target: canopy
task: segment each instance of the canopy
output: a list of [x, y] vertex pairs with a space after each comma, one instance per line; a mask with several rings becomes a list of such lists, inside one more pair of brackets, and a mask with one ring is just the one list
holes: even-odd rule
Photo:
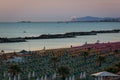
[[23, 62], [23, 61], [22, 57], [18, 57], [14, 56], [12, 59], [8, 59], [7, 62]]
[[20, 51], [21, 54], [27, 54], [29, 53], [25, 50]]
[[95, 73], [90, 75], [95, 76], [105, 76], [112, 77], [116, 77], [120, 75], [115, 74], [105, 71], [101, 72]]

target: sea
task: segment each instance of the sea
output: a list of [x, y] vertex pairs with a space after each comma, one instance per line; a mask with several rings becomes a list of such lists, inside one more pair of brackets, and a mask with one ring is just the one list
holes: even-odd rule
[[[7, 23], [9, 22], [1, 22], [0, 25], [0, 37], [5, 38], [23, 37], [30, 36], [39, 36], [43, 34], [63, 34], [69, 32], [79, 32], [101, 30], [107, 30], [120, 29], [120, 22], [71, 22], [67, 23], [59, 22], [33, 22], [27, 23], [13, 22]], [[81, 46], [85, 44], [87, 42], [88, 44], [95, 43], [96, 43], [99, 39], [100, 43], [115, 42], [119, 42], [120, 40], [120, 33], [107, 33], [103, 34], [92, 35], [82, 36], [78, 36], [75, 38], [70, 38], [52, 39], [45, 39], [29, 40], [26, 42], [7, 43], [0, 43], [0, 50], [4, 50], [6, 53], [11, 52], [17, 51], [16, 52], [23, 50], [31, 51], [32, 50], [42, 50], [44, 48], [48, 49], [61, 48], [67, 48], [71, 46]]]

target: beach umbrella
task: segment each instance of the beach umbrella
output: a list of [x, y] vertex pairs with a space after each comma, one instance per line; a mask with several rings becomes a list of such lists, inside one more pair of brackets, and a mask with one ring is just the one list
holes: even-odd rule
[[102, 77], [100, 76], [104, 77], [108, 76], [112, 77], [115, 77], [120, 76], [109, 72], [103, 71], [104, 72], [100, 72], [92, 74], [92, 76], [95, 76]]
[[86, 78], [86, 72], [83, 72], [83, 78]]
[[18, 53], [24, 54], [28, 54], [28, 51], [24, 50], [23, 50]]
[[44, 80], [47, 80], [47, 75], [45, 75], [44, 78]]
[[16, 80], [16, 76], [14, 76], [14, 80]]
[[67, 76], [65, 79], [66, 80], [68, 80]]
[[43, 80], [43, 76], [42, 76], [40, 80]]
[[40, 80], [38, 76], [36, 80]]
[[80, 74], [80, 79], [84, 78], [83, 77], [82, 71]]
[[33, 70], [32, 77], [35, 77], [35, 72]]
[[73, 74], [72, 79], [73, 80], [75, 80], [75, 76]]
[[8, 73], [8, 76], [10, 76], [10, 73]]
[[69, 76], [69, 80], [71, 80], [71, 76]]
[[11, 80], [11, 76], [10, 75], [8, 80]]
[[22, 79], [21, 78], [19, 73], [18, 76], [18, 80]]
[[52, 79], [55, 79], [56, 77], [56, 73], [54, 73], [52, 77]]
[[31, 77], [31, 73], [29, 71], [28, 75], [28, 79], [32, 78]]
[[6, 77], [6, 72], [4, 72], [3, 76]]
[[97, 80], [97, 78], [94, 79]]

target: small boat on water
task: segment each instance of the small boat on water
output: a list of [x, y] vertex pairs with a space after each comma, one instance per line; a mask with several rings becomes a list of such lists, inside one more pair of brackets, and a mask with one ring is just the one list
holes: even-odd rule
[[23, 33], [26, 33], [26, 31], [23, 31]]

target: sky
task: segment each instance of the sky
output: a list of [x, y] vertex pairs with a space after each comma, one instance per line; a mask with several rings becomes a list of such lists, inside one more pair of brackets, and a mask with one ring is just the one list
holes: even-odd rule
[[8, 21], [7, 22], [21, 21], [25, 20], [26, 21], [62, 21], [71, 19], [73, 17], [93, 16], [98, 17], [120, 17], [120, 0], [0, 0], [0, 22]]

